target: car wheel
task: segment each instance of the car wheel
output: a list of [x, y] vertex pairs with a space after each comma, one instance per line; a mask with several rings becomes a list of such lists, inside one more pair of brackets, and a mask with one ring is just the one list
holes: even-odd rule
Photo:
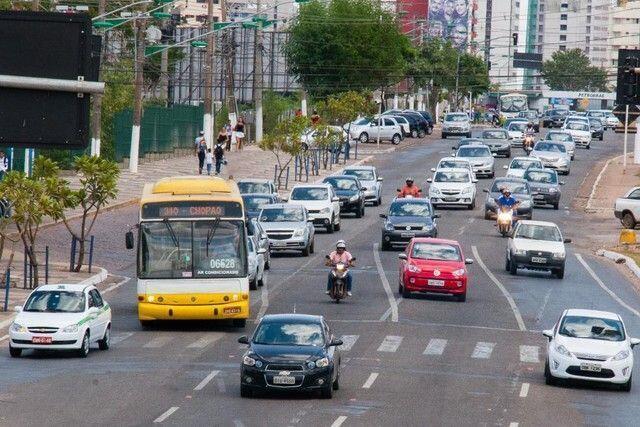
[[603, 135], [600, 135], [599, 140], [599, 141], [603, 141]]
[[403, 287], [401, 282], [399, 280], [398, 285], [398, 294], [401, 295], [403, 294]]
[[410, 298], [411, 296], [411, 292], [406, 289], [407, 288], [403, 286], [402, 295], [403, 298], [406, 299]]
[[153, 325], [153, 321], [145, 320], [139, 320], [140, 326], [145, 330], [150, 329]]
[[328, 234], [332, 234], [334, 231], [334, 222], [335, 218], [334, 220], [333, 216], [330, 222], [326, 227], [326, 230]]
[[310, 253], [310, 244], [308, 244], [301, 252], [303, 257], [308, 257]]
[[557, 384], [557, 380], [550, 372], [549, 363], [548, 358], [545, 363], [544, 373], [545, 379], [545, 384], [548, 385], [553, 386]]
[[378, 199], [377, 204], [379, 207], [382, 203], [382, 196], [379, 196]]
[[422, 130], [421, 129], [418, 133], [418, 138], [424, 138], [426, 135], [426, 131]]
[[573, 161], [575, 156], [573, 154], [571, 157], [572, 162]]
[[565, 270], [564, 265], [563, 267], [556, 270], [555, 273], [556, 277], [559, 279], [563, 279], [564, 277]]
[[495, 174], [496, 173], [492, 171], [489, 175], [489, 178], [494, 178]]
[[398, 134], [394, 134], [391, 140], [392, 144], [394, 145], [398, 145], [401, 141], [401, 136]]
[[476, 204], [475, 203], [475, 197], [472, 201], [472, 202], [468, 207], [469, 210], [471, 210], [475, 209]]
[[472, 137], [472, 133], [470, 132], [466, 134], [467, 139], [468, 138], [471, 138]]
[[447, 139], [447, 134], [443, 132], [441, 135], [441, 139]]
[[553, 206], [554, 210], [558, 210], [559, 208], [559, 203], [557, 202], [558, 203], [554, 203]]
[[584, 148], [589, 149], [590, 149], [590, 145], [588, 145]]
[[466, 300], [466, 292], [462, 294], [456, 296], [456, 300], [459, 302], [465, 302]]
[[365, 132], [363, 132], [359, 137], [359, 141], [362, 143], [367, 143], [369, 141], [369, 137], [367, 133]]
[[636, 221], [632, 213], [631, 212], [627, 212], [623, 214], [623, 216], [621, 222], [624, 227], [628, 229], [634, 229], [636, 226]]
[[358, 208], [355, 212], [355, 218], [361, 218], [363, 215], [364, 208]]
[[98, 341], [98, 345], [100, 350], [108, 350], [110, 347], [110, 331], [111, 325], [109, 324], [106, 329], [104, 335], [102, 339]]
[[505, 271], [509, 272], [510, 270], [510, 263], [509, 259], [505, 256]]
[[417, 138], [418, 136], [418, 131], [414, 129], [414, 130], [411, 131], [411, 137], [413, 138]]
[[321, 398], [326, 399], [332, 399], [333, 395], [333, 388], [332, 384], [328, 384], [326, 387], [321, 390]]
[[89, 331], [86, 331], [84, 335], [81, 345], [81, 346], [77, 351], [77, 353], [78, 357], [85, 358], [88, 356], [90, 347], [90, 342]]
[[253, 280], [249, 282], [249, 289], [252, 290], [257, 290], [257, 285], [256, 280]]
[[335, 380], [332, 385], [333, 390], [338, 391], [340, 387], [339, 380], [339, 373], [338, 373]]
[[632, 387], [632, 375], [630, 375], [629, 380], [626, 382], [620, 385], [620, 390], [627, 392], [630, 392]]
[[389, 243], [383, 240], [381, 243], [381, 250], [383, 251], [387, 251], [391, 249], [391, 247]]
[[16, 358], [20, 357], [22, 353], [22, 349], [20, 348], [15, 348], [10, 345], [9, 346], [9, 351], [10, 355], [12, 358]]
[[336, 231], [340, 231], [341, 229], [341, 224], [340, 222], [334, 225], [334, 230]]
[[507, 158], [511, 158], [511, 150], [509, 150], [506, 155], [505, 157]]
[[246, 319], [234, 319], [233, 322], [232, 321], [234, 327], [242, 328], [246, 327]]
[[517, 275], [517, 264], [514, 262], [510, 260], [509, 263], [509, 271], [511, 275]]
[[311, 254], [312, 252], [312, 255], [315, 251], [315, 239], [313, 239], [309, 248]]
[[253, 392], [248, 386], [242, 385], [241, 385], [240, 389], [240, 393], [241, 397], [245, 398], [249, 398], [253, 396]]

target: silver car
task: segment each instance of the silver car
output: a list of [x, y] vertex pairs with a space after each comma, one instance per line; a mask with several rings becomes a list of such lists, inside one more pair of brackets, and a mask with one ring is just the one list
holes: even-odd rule
[[382, 191], [381, 187], [383, 178], [378, 176], [376, 168], [373, 166], [353, 166], [345, 169], [344, 168], [343, 175], [356, 176], [364, 189], [365, 202], [372, 202], [374, 206], [380, 205], [382, 201]]
[[495, 174], [494, 167], [494, 158], [495, 154], [491, 152], [488, 146], [479, 144], [477, 145], [469, 145], [460, 147], [455, 155], [456, 158], [469, 161], [476, 176], [483, 175], [493, 179]]
[[273, 194], [278, 196], [278, 192], [276, 187], [273, 181], [268, 179], [250, 179], [242, 179], [237, 182], [238, 187], [241, 194], [247, 194], [251, 193], [262, 194]]
[[563, 143], [559, 142], [544, 141], [540, 141], [535, 144], [532, 153], [531, 151], [530, 156], [540, 159], [544, 167], [556, 170], [559, 173], [569, 175], [570, 171], [571, 159]]
[[466, 113], [462, 112], [455, 113], [450, 113], [445, 115], [442, 125], [442, 138], [445, 139], [449, 136], [455, 135], [460, 136], [466, 136], [467, 138], [471, 138], [471, 125], [469, 117]]
[[312, 222], [305, 207], [300, 205], [280, 203], [266, 206], [261, 210], [258, 221], [267, 234], [271, 251], [280, 251], [289, 250], [300, 251], [305, 257], [314, 252], [314, 244], [315, 230]]
[[256, 290], [258, 286], [263, 286], [265, 281], [265, 256], [266, 250], [257, 246], [254, 239], [248, 236], [247, 241], [248, 276], [250, 290]]

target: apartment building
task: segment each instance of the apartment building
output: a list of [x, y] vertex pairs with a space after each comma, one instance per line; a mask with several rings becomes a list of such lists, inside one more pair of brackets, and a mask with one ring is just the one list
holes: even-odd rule
[[620, 1], [610, 9], [608, 22], [609, 30], [609, 34], [608, 69], [611, 83], [616, 81], [616, 72], [618, 65], [618, 49], [640, 49], [640, 0], [629, 0], [627, 1]]

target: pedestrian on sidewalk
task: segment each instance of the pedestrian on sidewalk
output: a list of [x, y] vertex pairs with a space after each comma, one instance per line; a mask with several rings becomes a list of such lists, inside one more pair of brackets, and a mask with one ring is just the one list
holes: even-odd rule
[[[223, 126], [220, 130], [216, 138], [216, 144], [223, 144], [223, 149], [227, 143], [229, 139], [228, 136], [229, 136], [227, 132], [226, 126]], [[227, 150], [228, 152], [228, 147]]]
[[238, 120], [234, 129], [233, 135], [234, 135], [236, 142], [236, 146], [237, 150], [241, 150], [244, 137], [245, 137], [245, 127], [244, 120], [241, 116]]
[[224, 128], [225, 128], [225, 132], [227, 137], [226, 144], [226, 151], [231, 151], [232, 137], [233, 128], [230, 121], [228, 121]]
[[211, 148], [208, 148], [206, 153], [205, 154], [205, 161], [207, 173], [207, 175], [211, 175], [212, 166], [213, 162], [213, 157], [212, 153]]
[[224, 160], [224, 151], [223, 146], [221, 140], [220, 142], [219, 140], [214, 149], [214, 153], [213, 153], [215, 160], [215, 175], [219, 175], [221, 170], [221, 165], [223, 164]]
[[297, 109], [295, 113], [295, 117], [301, 117], [303, 116], [302, 109]]
[[207, 144], [202, 131], [201, 133], [202, 135], [196, 139], [196, 151], [198, 159], [198, 172], [201, 176], [203, 170], [207, 149]]
[[311, 122], [312, 126], [317, 126], [320, 122], [320, 117], [316, 110], [313, 110], [313, 113], [311, 117]]
[[8, 171], [9, 167], [8, 159], [5, 155], [5, 153], [0, 151], [0, 180], [2, 180], [6, 172]]

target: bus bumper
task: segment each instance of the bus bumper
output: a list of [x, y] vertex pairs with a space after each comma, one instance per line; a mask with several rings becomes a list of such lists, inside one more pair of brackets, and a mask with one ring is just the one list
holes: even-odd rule
[[162, 320], [212, 320], [235, 319], [245, 319], [249, 317], [250, 313], [249, 304], [249, 300], [243, 300], [228, 303], [211, 305], [179, 305], [163, 304], [143, 302], [138, 302], [138, 312], [139, 320], [145, 321]]

